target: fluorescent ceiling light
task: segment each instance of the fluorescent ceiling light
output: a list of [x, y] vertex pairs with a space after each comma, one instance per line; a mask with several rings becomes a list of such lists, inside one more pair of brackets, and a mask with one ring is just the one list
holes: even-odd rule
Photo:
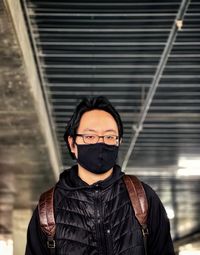
[[0, 240], [0, 255], [13, 255], [13, 240], [9, 239], [7, 240]]
[[166, 208], [167, 215], [169, 219], [173, 219], [175, 215], [174, 216], [174, 211], [171, 207], [165, 206], [165, 210]]
[[180, 250], [179, 255], [199, 255], [200, 254], [200, 250], [193, 251], [189, 250], [187, 251], [181, 251]]
[[198, 255], [200, 254], [199, 243], [200, 242], [195, 242], [193, 243], [189, 243], [180, 247], [179, 248], [179, 253], [177, 254], [182, 255]]
[[178, 165], [177, 176], [200, 176], [200, 157], [192, 158], [181, 157], [179, 160]]

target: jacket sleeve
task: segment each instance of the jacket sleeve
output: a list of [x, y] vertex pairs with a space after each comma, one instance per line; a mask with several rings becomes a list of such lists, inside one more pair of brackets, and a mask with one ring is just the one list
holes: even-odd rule
[[145, 184], [144, 188], [146, 192], [149, 206], [148, 223], [149, 234], [148, 237], [148, 255], [175, 255], [175, 254], [171, 237], [170, 232], [170, 224], [164, 207], [162, 203], [157, 195], [149, 186]]
[[47, 255], [49, 254], [48, 249], [46, 246], [46, 242], [47, 242], [45, 234], [41, 231], [39, 223], [38, 209], [37, 207], [34, 211], [28, 227], [27, 236], [27, 241], [26, 246], [25, 255]]

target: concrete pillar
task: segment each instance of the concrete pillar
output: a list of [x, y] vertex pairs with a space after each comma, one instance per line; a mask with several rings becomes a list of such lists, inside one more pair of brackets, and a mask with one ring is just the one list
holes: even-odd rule
[[32, 210], [26, 209], [15, 209], [13, 212], [12, 222], [13, 228], [13, 251], [14, 251], [13, 255], [21, 255], [25, 254], [26, 238], [28, 224], [32, 215]]

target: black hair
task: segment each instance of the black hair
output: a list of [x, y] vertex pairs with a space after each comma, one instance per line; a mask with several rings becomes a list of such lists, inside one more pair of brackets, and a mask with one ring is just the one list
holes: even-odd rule
[[98, 97], [87, 98], [83, 98], [81, 102], [77, 105], [75, 110], [71, 118], [67, 124], [66, 129], [64, 135], [64, 139], [67, 145], [69, 151], [72, 158], [75, 159], [74, 155], [71, 151], [68, 141], [68, 137], [71, 136], [75, 142], [76, 132], [80, 122], [81, 117], [84, 113], [95, 109], [103, 110], [111, 114], [115, 120], [118, 126], [119, 138], [122, 138], [123, 134], [123, 125], [119, 114], [106, 97], [102, 96], [96, 96]]

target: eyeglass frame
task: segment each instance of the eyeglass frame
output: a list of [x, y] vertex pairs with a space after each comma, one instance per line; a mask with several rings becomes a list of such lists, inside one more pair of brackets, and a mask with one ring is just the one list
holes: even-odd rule
[[[102, 138], [103, 138], [103, 141], [105, 144], [110, 145], [107, 143], [105, 143], [104, 138], [104, 137], [109, 136], [115, 136], [116, 138], [116, 145], [120, 144], [119, 143], [119, 136], [115, 135], [108, 135], [100, 136], [95, 134], [75, 134], [75, 136], [83, 137], [82, 138], [84, 143], [87, 144], [94, 144], [98, 143], [99, 139]], [[86, 143], [84, 139], [84, 136], [87, 135], [93, 135], [97, 137], [98, 137], [98, 139], [96, 143]]]

